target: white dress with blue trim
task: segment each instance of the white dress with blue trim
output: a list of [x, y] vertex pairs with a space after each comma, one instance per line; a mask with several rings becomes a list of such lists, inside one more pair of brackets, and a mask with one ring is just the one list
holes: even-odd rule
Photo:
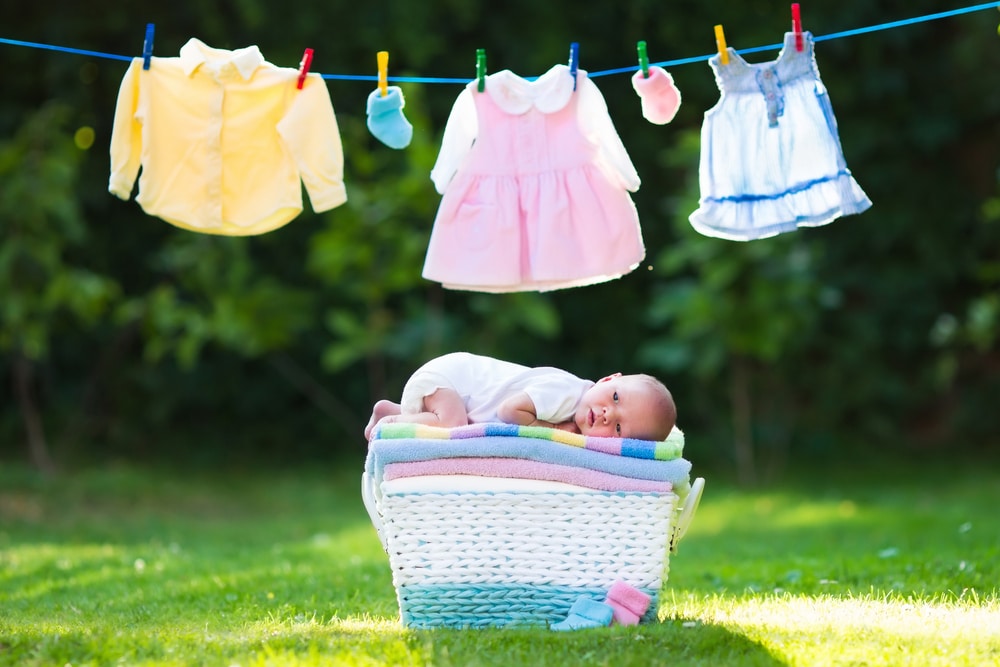
[[777, 60], [751, 65], [729, 47], [729, 64], [723, 65], [718, 54], [709, 59], [721, 94], [718, 103], [705, 113], [701, 136], [699, 208], [688, 217], [695, 230], [707, 236], [744, 241], [769, 237], [799, 228], [824, 225], [842, 216], [861, 213], [872, 204], [846, 166], [830, 101], [816, 65], [811, 33], [803, 31], [803, 51], [796, 51], [795, 33], [787, 32]]

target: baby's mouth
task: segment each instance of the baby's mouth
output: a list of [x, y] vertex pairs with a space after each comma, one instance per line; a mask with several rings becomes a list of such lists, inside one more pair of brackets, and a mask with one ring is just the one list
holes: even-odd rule
[[589, 427], [593, 427], [595, 422], [595, 415], [593, 410], [589, 408], [588, 413], [588, 425]]

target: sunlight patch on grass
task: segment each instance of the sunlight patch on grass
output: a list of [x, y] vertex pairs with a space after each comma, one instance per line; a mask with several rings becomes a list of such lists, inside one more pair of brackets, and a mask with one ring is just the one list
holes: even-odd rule
[[949, 599], [939, 596], [927, 599], [876, 594], [846, 597], [792, 595], [788, 594], [745, 597], [713, 596], [707, 599], [688, 596], [675, 597], [671, 617], [683, 623], [707, 623], [726, 627], [758, 642], [794, 665], [871, 664], [875, 655], [879, 664], [964, 665], [991, 665], [1000, 662], [1000, 601], [995, 597], [983, 600], [972, 591], [966, 597]]

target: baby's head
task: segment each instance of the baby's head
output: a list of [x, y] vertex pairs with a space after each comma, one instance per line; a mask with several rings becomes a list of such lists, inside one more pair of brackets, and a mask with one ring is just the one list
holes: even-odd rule
[[676, 423], [676, 408], [670, 392], [657, 378], [646, 374], [624, 375], [617, 373], [601, 379], [583, 395], [574, 419], [581, 433], [585, 435], [608, 437], [622, 437], [646, 440], [661, 441], [666, 439]]

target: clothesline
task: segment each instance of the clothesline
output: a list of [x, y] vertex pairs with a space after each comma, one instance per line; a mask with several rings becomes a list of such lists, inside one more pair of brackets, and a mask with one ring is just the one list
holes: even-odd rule
[[[813, 40], [818, 42], [891, 29], [1000, 7], [1000, 2], [992, 2], [905, 19], [823, 35], [814, 35]], [[0, 37], [0, 43], [129, 62], [135, 57], [11, 39]], [[405, 76], [394, 76], [386, 78], [391, 83], [434, 83], [467, 84], [472, 78], [415, 77]], [[711, 54], [649, 63], [664, 68], [709, 60], [715, 53]], [[377, 75], [321, 74], [322, 79], [334, 80], [378, 81]], [[597, 77], [625, 73], [631, 74], [637, 70], [637, 66], [589, 72], [589, 77]], [[781, 49], [782, 43], [734, 50], [740, 54], [747, 54]]]

